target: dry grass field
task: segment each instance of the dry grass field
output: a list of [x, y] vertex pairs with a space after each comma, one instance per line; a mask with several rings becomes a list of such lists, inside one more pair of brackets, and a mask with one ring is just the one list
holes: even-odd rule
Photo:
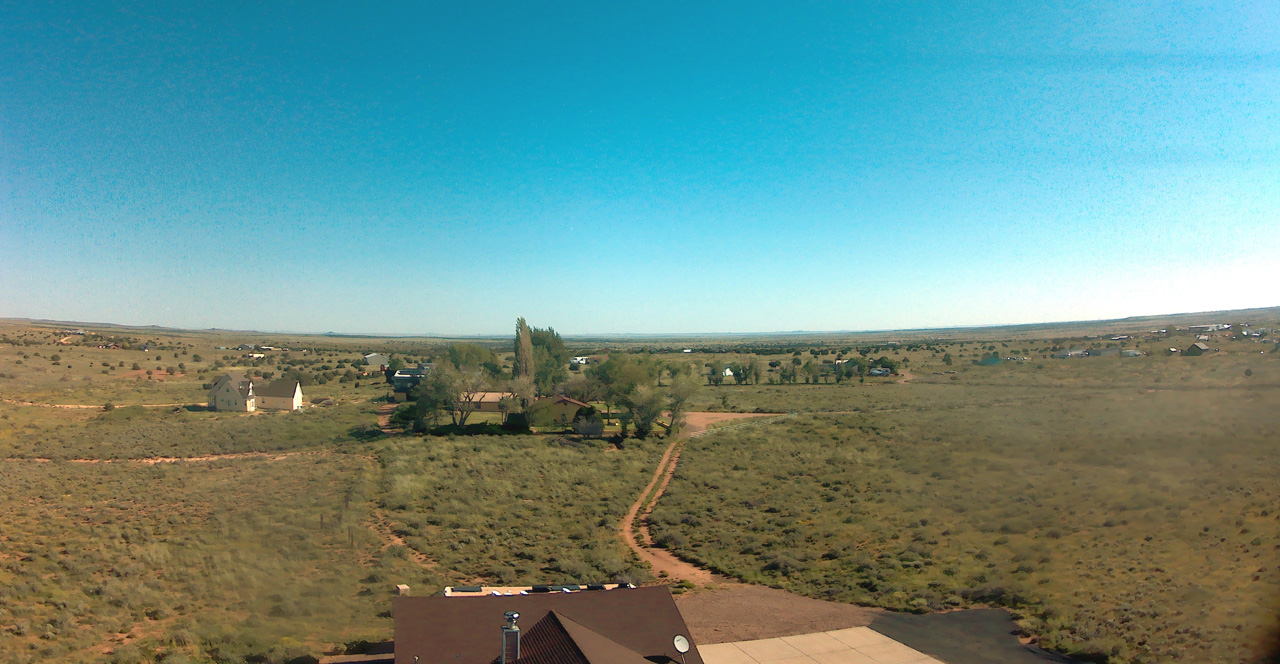
[[[1044, 645], [1106, 661], [1243, 661], [1266, 624], [1268, 594], [1278, 587], [1280, 497], [1275, 443], [1280, 426], [1280, 366], [1274, 343], [1215, 334], [1217, 352], [1201, 357], [1167, 356], [1160, 348], [1189, 346], [1194, 336], [1143, 334], [1119, 342], [1074, 328], [1057, 332], [867, 340], [819, 337], [705, 340], [689, 353], [648, 342], [578, 341], [577, 354], [640, 353], [650, 361], [694, 366], [754, 360], [762, 367], [759, 383], [706, 387], [695, 397], [693, 410], [797, 413], [760, 426], [727, 429], [691, 441], [650, 525], [662, 545], [735, 578], [823, 598], [916, 612], [994, 603], [1014, 609], [1028, 636]], [[361, 375], [358, 358], [372, 350], [424, 362], [447, 340], [313, 337], [101, 327], [67, 335], [60, 325], [0, 322], [0, 510], [0, 661], [288, 661], [342, 650], [352, 641], [389, 638], [388, 597], [395, 582], [428, 594], [447, 584], [654, 580], [616, 538], [619, 521], [653, 472], [665, 442], [628, 439], [621, 446], [569, 436], [385, 436], [375, 426], [388, 389], [380, 376]], [[333, 400], [297, 413], [230, 414], [206, 411], [204, 385], [226, 370], [301, 377], [307, 401]], [[890, 358], [900, 374], [833, 381], [837, 360]], [[1146, 351], [1143, 357], [1051, 358], [1057, 349], [1106, 346]], [[243, 342], [277, 347], [260, 359], [232, 349]], [[781, 370], [811, 362], [816, 370], [791, 384]], [[484, 341], [506, 359], [509, 340]], [[991, 354], [1026, 359], [976, 365]]]
[[376, 483], [374, 463], [362, 458], [325, 452], [276, 460], [253, 459], [149, 465], [11, 461], [0, 467], [0, 489], [5, 496], [5, 527], [0, 541], [0, 624], [4, 630], [0, 661], [166, 661], [284, 661], [344, 642], [387, 634], [391, 622], [382, 616], [394, 582], [436, 586], [436, 576], [412, 563], [404, 552], [388, 549], [369, 525]]
[[1013, 607], [1027, 631], [1047, 647], [1112, 661], [1244, 661], [1273, 621], [1266, 609], [1280, 585], [1280, 460], [1275, 453], [1280, 421], [1280, 367], [1275, 356], [1242, 354], [1199, 357], [1056, 360], [1041, 370], [1026, 366], [970, 367], [959, 379], [873, 386], [768, 386], [735, 388], [734, 405], [813, 413], [755, 428], [728, 431], [692, 441], [654, 518], [654, 533], [667, 547], [731, 576], [823, 597], [906, 610], [937, 610], [988, 603]]

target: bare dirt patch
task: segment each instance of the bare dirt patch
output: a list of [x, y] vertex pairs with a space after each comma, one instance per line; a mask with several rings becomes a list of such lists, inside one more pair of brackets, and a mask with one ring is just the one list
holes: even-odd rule
[[381, 432], [386, 435], [391, 435], [401, 433], [401, 430], [392, 426], [390, 420], [391, 416], [399, 405], [393, 402], [380, 406], [377, 411], [377, 415], [378, 425]]
[[780, 413], [742, 413], [720, 412], [692, 412], [686, 414], [686, 427], [682, 434], [686, 436], [701, 432], [711, 428], [716, 424], [727, 421], [776, 416]]
[[787, 636], [869, 625], [883, 610], [803, 597], [783, 590], [747, 584], [731, 583], [722, 586], [686, 592], [675, 599], [696, 643], [709, 644]]

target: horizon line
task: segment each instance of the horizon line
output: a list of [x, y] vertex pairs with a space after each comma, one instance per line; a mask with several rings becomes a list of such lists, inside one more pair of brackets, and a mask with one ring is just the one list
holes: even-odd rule
[[[1119, 318], [1045, 321], [1026, 323], [1003, 323], [905, 328], [821, 330], [783, 330], [756, 332], [626, 332], [561, 334], [563, 339], [602, 339], [625, 338], [673, 339], [713, 337], [829, 336], [841, 335], [942, 332], [1007, 328], [1031, 328], [1058, 325], [1110, 324], [1178, 316], [1205, 316], [1217, 314], [1234, 314], [1280, 309], [1280, 305], [1234, 309], [1133, 315]], [[430, 332], [406, 333], [324, 332], [308, 332], [289, 330], [266, 330], [213, 327], [203, 328], [172, 327], [156, 324], [134, 324], [17, 317], [0, 317], [0, 321], [12, 322], [23, 321], [39, 324], [47, 324], [165, 330], [177, 332], [212, 332], [246, 334], [259, 334], [386, 339], [472, 339], [485, 340], [505, 338], [510, 335], [477, 333], [445, 334]]]

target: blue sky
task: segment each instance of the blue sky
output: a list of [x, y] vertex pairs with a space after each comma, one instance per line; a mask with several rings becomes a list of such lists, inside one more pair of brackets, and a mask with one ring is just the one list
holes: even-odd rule
[[569, 333], [851, 330], [1076, 320], [1280, 304], [1280, 3], [631, 3], [379, 4], [233, 3], [7, 3], [0, 7], [0, 316], [263, 330], [471, 334], [508, 333], [516, 316]]

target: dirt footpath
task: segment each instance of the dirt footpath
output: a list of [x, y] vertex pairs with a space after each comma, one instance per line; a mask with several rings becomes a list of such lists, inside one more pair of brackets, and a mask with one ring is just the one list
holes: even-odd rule
[[787, 636], [869, 625], [883, 610], [808, 598], [777, 589], [752, 585], [730, 583], [711, 588], [690, 591], [676, 597], [676, 602], [696, 643], [709, 644]]
[[401, 433], [401, 430], [391, 425], [391, 417], [399, 404], [392, 402], [380, 406], [377, 411], [377, 419], [379, 428], [382, 433], [386, 435], [392, 435]]
[[[667, 447], [650, 481], [630, 508], [619, 528], [619, 538], [643, 561], [648, 563], [653, 574], [669, 582], [685, 580], [698, 584], [704, 584], [727, 580], [683, 560], [666, 550], [652, 547], [652, 540], [647, 523], [647, 517], [662, 495], [674, 474], [685, 441], [692, 435], [705, 431], [712, 424], [720, 421], [775, 416], [775, 414], [690, 412], [686, 414], [686, 427]], [[640, 533], [637, 539], [636, 530]]]

